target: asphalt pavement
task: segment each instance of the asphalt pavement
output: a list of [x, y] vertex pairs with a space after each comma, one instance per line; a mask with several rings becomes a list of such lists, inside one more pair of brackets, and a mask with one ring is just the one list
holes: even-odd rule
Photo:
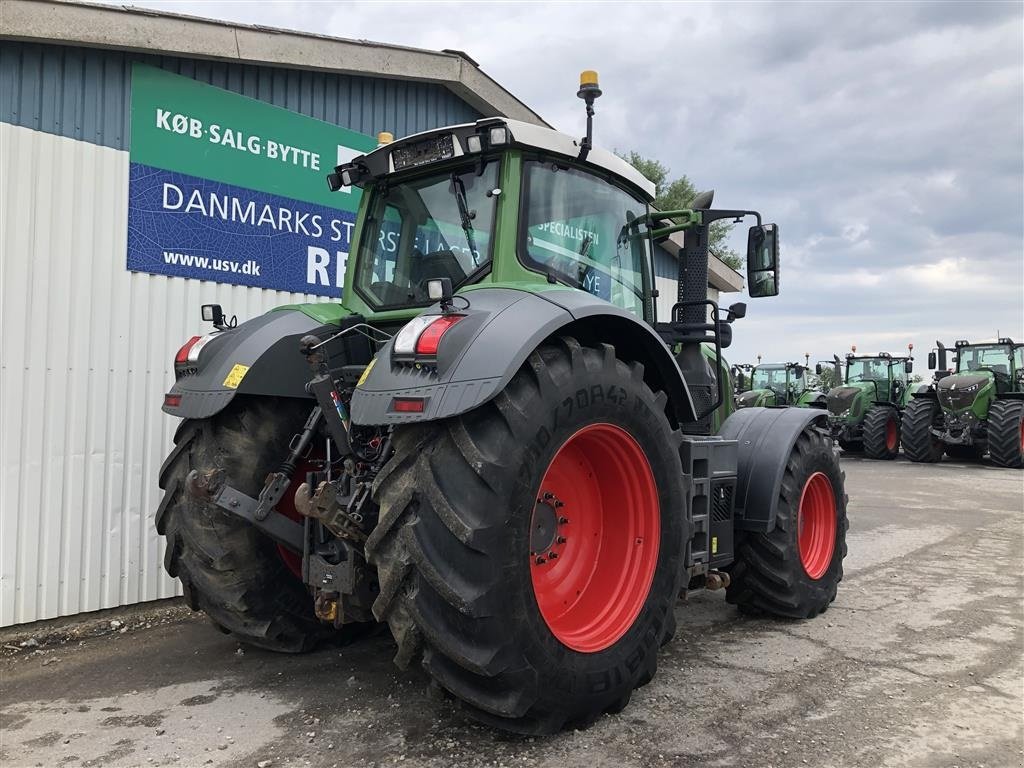
[[0, 762], [4, 766], [396, 766], [748, 766], [782, 768], [814, 766], [1010, 767], [1024, 765], [1024, 472], [950, 461], [928, 466], [844, 457], [851, 524], [846, 572], [836, 604], [818, 619], [802, 622], [746, 618], [725, 603], [722, 592], [697, 594], [677, 607], [679, 634], [662, 652], [655, 681], [636, 692], [628, 709], [587, 729], [536, 739], [503, 734], [472, 723], [450, 702], [431, 694], [421, 670], [400, 671], [391, 663], [394, 647], [386, 632], [296, 658], [242, 647], [186, 608], [163, 606], [94, 620], [88, 628], [64, 633], [62, 642], [45, 642], [61, 629], [24, 627], [0, 633], [5, 655], [0, 661]]

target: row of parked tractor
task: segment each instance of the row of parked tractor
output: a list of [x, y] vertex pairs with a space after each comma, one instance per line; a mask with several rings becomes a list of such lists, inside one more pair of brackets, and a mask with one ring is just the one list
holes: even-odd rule
[[993, 342], [956, 341], [951, 348], [938, 341], [928, 356], [928, 366], [934, 372], [930, 382], [913, 376], [913, 344], [909, 345], [905, 357], [882, 352], [858, 356], [855, 345], [845, 357], [817, 363], [812, 374], [808, 355], [803, 362], [745, 364], [733, 366], [735, 407], [780, 406], [828, 409], [831, 434], [845, 452], [861, 452], [869, 459], [894, 460], [902, 447], [905, 457], [916, 462], [939, 462], [944, 455], [957, 460], [980, 460], [987, 454], [993, 464], [1004, 467], [1024, 468], [1024, 344], [1002, 336]]

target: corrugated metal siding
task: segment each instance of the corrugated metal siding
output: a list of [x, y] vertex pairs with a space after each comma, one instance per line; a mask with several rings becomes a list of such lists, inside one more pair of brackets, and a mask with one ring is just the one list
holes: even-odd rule
[[163, 57], [108, 50], [45, 45], [0, 40], [0, 121], [118, 149], [129, 148], [131, 63], [138, 60], [184, 76], [369, 135], [385, 130], [401, 136], [445, 125], [476, 120], [482, 116], [442, 85], [173, 57]]
[[182, 342], [205, 327], [197, 315], [201, 303], [217, 302], [243, 320], [285, 303], [320, 300], [309, 296], [129, 272], [125, 269], [128, 153], [0, 123], [0, 372], [0, 626], [172, 596], [178, 588], [162, 569], [163, 539], [156, 534], [153, 518], [159, 502], [157, 473], [178, 421], [161, 413], [162, 395], [173, 379], [170, 361]]

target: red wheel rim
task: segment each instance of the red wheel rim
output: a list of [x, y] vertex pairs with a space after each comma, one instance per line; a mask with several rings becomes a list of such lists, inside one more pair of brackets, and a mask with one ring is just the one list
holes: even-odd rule
[[828, 477], [822, 472], [815, 472], [808, 479], [804, 486], [799, 503], [797, 524], [798, 530], [798, 543], [801, 562], [804, 570], [811, 579], [819, 579], [827, 570], [832, 560], [836, 535], [836, 510], [834, 493]]
[[560, 642], [577, 652], [594, 653], [610, 647], [630, 629], [645, 603], [656, 569], [660, 540], [660, 509], [657, 488], [649, 461], [637, 441], [623, 429], [605, 422], [582, 427], [559, 448], [543, 477], [531, 519], [531, 580], [537, 604], [549, 629]]
[[891, 419], [887, 422], [886, 429], [886, 446], [889, 451], [892, 451], [896, 449], [898, 445], [898, 429], [896, 419]]
[[[307, 461], [301, 463], [297, 468], [287, 489], [275, 508], [280, 513], [294, 521], [302, 523], [304, 518], [297, 510], [294, 503], [295, 494], [302, 483], [306, 481], [307, 473], [319, 468], [312, 463]], [[291, 573], [297, 578], [302, 579], [302, 553], [294, 551], [280, 544], [275, 544], [280, 558]]]

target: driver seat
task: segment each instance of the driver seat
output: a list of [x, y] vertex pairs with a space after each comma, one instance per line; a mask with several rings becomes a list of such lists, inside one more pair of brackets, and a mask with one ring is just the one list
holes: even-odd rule
[[453, 286], [457, 286], [466, 278], [466, 274], [455, 255], [451, 250], [434, 251], [426, 255], [416, 256], [411, 260], [410, 269], [411, 284], [418, 290], [427, 279], [446, 278], [451, 280]]

